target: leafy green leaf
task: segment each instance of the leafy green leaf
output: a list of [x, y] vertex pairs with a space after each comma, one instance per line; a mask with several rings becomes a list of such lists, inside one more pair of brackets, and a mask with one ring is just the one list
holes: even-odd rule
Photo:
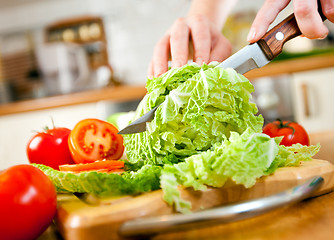
[[76, 192], [83, 193], [85, 192], [100, 196], [115, 196], [141, 193], [155, 190], [160, 188], [159, 178], [161, 173], [161, 167], [149, 165], [142, 166], [138, 171], [130, 171], [119, 174], [105, 173], [93, 172], [95, 171], [76, 173], [78, 174], [59, 171], [47, 166], [39, 164], [32, 164], [40, 169], [49, 177], [56, 187], [57, 192]]
[[161, 186], [163, 190], [165, 202], [175, 205], [176, 210], [184, 213], [189, 212], [191, 204], [181, 198], [178, 186], [191, 187], [197, 190], [206, 190], [206, 186], [218, 187], [222, 187], [227, 180], [231, 180], [237, 184], [241, 184], [248, 188], [252, 187], [260, 177], [273, 173], [278, 167], [293, 166], [297, 165], [302, 161], [311, 160], [311, 157], [319, 151], [319, 146], [313, 146], [309, 147], [298, 144], [291, 147], [285, 147], [279, 145], [281, 139], [271, 138], [267, 135], [260, 133], [254, 133], [251, 129], [247, 129], [244, 133], [240, 134], [235, 132], [231, 132], [229, 139], [224, 139], [221, 144], [216, 143], [213, 149], [186, 158], [184, 162], [172, 165], [165, 165], [161, 175]]
[[126, 147], [129, 161], [134, 162], [143, 160], [150, 164], [163, 164], [165, 158], [171, 155], [177, 157], [180, 161], [195, 154], [209, 150], [213, 145], [222, 141], [225, 136], [229, 137], [231, 131], [242, 133], [248, 128], [255, 132], [261, 132], [263, 123], [262, 115], [256, 116], [257, 108], [250, 100], [253, 86], [245, 77], [237, 73], [232, 69], [213, 68], [216, 64], [198, 66], [197, 64], [189, 64], [179, 68], [172, 69], [160, 77], [148, 80], [147, 85], [148, 93], [138, 106], [134, 119], [138, 118], [156, 106], [161, 103], [152, 122], [148, 123], [146, 132], [124, 136], [124, 143]]

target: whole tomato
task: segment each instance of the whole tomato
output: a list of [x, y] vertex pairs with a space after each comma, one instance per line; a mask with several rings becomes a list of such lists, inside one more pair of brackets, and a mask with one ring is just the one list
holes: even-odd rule
[[276, 120], [278, 121], [271, 122], [264, 126], [263, 131], [263, 132], [271, 137], [276, 137], [283, 136], [283, 138], [280, 144], [281, 145], [287, 146], [291, 146], [293, 144], [300, 143], [300, 144], [309, 146], [310, 143], [308, 134], [304, 128], [299, 124], [295, 122]]
[[56, 213], [57, 200], [55, 187], [48, 177], [43, 172], [37, 168], [28, 164], [24, 164], [11, 167], [0, 173], [0, 225], [0, 235], [2, 240], [32, 240], [37, 238], [40, 234], [44, 232], [51, 223]]
[[48, 129], [44, 132], [39, 132], [32, 137], [28, 142], [26, 152], [30, 163], [44, 164], [53, 168], [59, 171], [59, 165], [68, 164], [74, 164], [68, 145], [68, 138], [71, 130], [67, 128], [61, 128], [55, 127], [51, 129]]

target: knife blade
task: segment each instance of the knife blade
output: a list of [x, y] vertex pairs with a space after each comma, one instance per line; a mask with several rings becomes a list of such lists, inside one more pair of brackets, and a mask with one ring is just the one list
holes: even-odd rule
[[[243, 74], [253, 69], [263, 67], [276, 57], [282, 52], [284, 44], [288, 41], [302, 34], [296, 21], [294, 13], [290, 15], [266, 33], [261, 39], [254, 43], [248, 45], [237, 52], [215, 67], [228, 68], [234, 68], [238, 73]], [[160, 105], [160, 104], [151, 110], [120, 131], [119, 134], [132, 134], [146, 131], [146, 123], [153, 120], [155, 112]], [[318, 1], [318, 11], [323, 21], [326, 19], [321, 10], [320, 1]]]
[[308, 180], [301, 184], [282, 192], [264, 197], [214, 208], [189, 214], [175, 214], [152, 217], [134, 219], [123, 223], [119, 229], [119, 234], [124, 237], [140, 237], [173, 231], [178, 231], [193, 228], [205, 227], [220, 223], [228, 223], [250, 218], [283, 207], [290, 206], [310, 197], [311, 197], [313, 192], [320, 188], [324, 181], [323, 177], [317, 176]]
[[131, 123], [131, 124], [127, 126], [117, 133], [120, 134], [130, 134], [142, 132], [146, 131], [146, 123], [151, 121], [153, 120], [156, 109], [161, 105], [161, 103], [159, 104], [151, 110]]

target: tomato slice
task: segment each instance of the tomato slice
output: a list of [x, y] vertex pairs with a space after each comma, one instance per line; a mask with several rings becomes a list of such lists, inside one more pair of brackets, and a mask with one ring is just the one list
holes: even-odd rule
[[69, 136], [68, 142], [70, 151], [73, 159], [75, 163], [89, 163], [104, 159], [109, 160], [116, 160], [120, 158], [123, 154], [124, 150], [123, 139], [122, 135], [116, 134], [119, 132], [115, 126], [108, 122], [97, 119], [86, 119], [77, 123], [72, 130]]
[[107, 172], [113, 170], [120, 169], [124, 167], [124, 163], [123, 161], [111, 160], [101, 160], [103, 161], [98, 161], [91, 163], [68, 164], [64, 165], [60, 165], [59, 168], [60, 171], [67, 171], [76, 172], [87, 171], [96, 170], [102, 172]]

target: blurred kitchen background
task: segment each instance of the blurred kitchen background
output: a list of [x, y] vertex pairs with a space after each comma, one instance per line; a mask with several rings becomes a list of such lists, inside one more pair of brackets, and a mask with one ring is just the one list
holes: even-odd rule
[[[10, 159], [12, 150], [18, 148], [21, 153], [12, 161], [22, 162], [25, 154], [22, 150], [34, 130], [39, 130], [50, 122], [51, 116], [58, 126], [72, 127], [78, 121], [86, 117], [97, 117], [106, 119], [112, 112], [133, 110], [141, 97], [129, 97], [138, 91], [117, 90], [119, 86], [145, 86], [147, 69], [155, 44], [177, 17], [186, 16], [191, 0], [10, 0], [0, 0], [0, 76], [0, 128], [2, 133], [0, 139], [0, 159]], [[267, 122], [278, 118], [300, 121], [310, 132], [322, 131], [334, 128], [333, 90], [334, 86], [334, 64], [326, 62], [325, 66], [296, 73], [267, 74], [267, 76], [250, 78], [256, 88], [253, 98]], [[247, 45], [246, 36], [257, 11], [264, 1], [260, 0], [256, 1], [239, 0], [227, 21], [223, 32], [233, 45], [233, 52]], [[292, 59], [334, 53], [334, 24], [327, 24], [330, 29], [330, 34], [326, 39], [312, 41], [305, 38], [297, 38], [286, 45], [284, 51], [276, 62]], [[290, 6], [279, 15], [274, 24], [281, 20], [293, 11]], [[111, 94], [99, 91], [109, 89]], [[75, 103], [75, 98], [81, 98]]]

